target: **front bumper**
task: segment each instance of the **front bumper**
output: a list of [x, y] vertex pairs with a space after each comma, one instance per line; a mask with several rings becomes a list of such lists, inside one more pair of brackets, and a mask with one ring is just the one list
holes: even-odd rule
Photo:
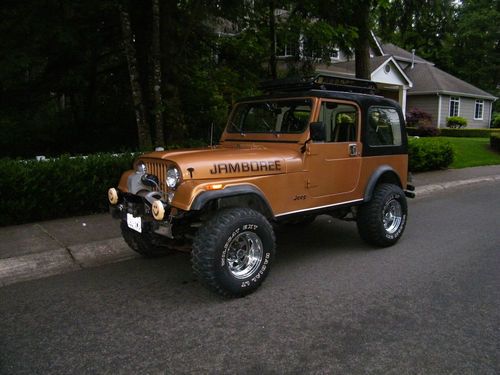
[[172, 222], [173, 220], [171, 207], [162, 202], [161, 203], [165, 209], [164, 220], [156, 220], [153, 214], [152, 202], [145, 197], [128, 193], [124, 193], [116, 189], [118, 200], [110, 200], [109, 210], [113, 218], [118, 219], [127, 224], [130, 228], [139, 232], [152, 232], [173, 239]]

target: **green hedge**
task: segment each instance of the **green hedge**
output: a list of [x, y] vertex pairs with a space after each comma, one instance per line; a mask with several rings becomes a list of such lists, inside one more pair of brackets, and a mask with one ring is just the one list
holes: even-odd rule
[[463, 128], [467, 126], [467, 121], [465, 118], [458, 116], [452, 116], [446, 118], [446, 126], [450, 128]]
[[126, 154], [115, 156], [108, 154], [99, 154], [86, 157], [74, 157], [64, 156], [60, 158], [43, 161], [25, 161], [6, 159], [0, 159], [0, 190], [1, 194], [0, 207], [0, 226], [86, 214], [105, 211], [107, 207], [107, 191], [109, 187], [116, 186], [123, 171], [131, 168], [135, 154]]
[[453, 162], [454, 156], [454, 151], [452, 145], [448, 141], [438, 138], [409, 138], [409, 170], [413, 172], [420, 172], [434, 170], [445, 169]]
[[488, 138], [492, 134], [496, 133], [500, 134], [500, 129], [478, 128], [480, 129], [461, 129], [442, 128], [440, 131], [440, 135], [446, 137], [467, 137]]
[[490, 145], [493, 150], [500, 152], [500, 133], [492, 133], [490, 137]]

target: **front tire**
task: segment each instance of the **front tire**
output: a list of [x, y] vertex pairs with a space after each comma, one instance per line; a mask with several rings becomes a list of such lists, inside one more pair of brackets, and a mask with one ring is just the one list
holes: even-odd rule
[[363, 240], [372, 245], [383, 247], [391, 246], [397, 242], [403, 234], [407, 220], [407, 202], [403, 191], [398, 185], [383, 183], [376, 187], [371, 200], [359, 207], [357, 214], [357, 225], [359, 233]]
[[198, 232], [193, 242], [192, 257], [193, 270], [201, 282], [213, 291], [225, 297], [242, 297], [256, 290], [268, 275], [275, 253], [275, 238], [272, 227], [265, 217], [256, 211], [246, 208], [233, 208], [217, 212]]
[[122, 236], [125, 241], [130, 248], [143, 256], [143, 257], [150, 258], [156, 257], [168, 254], [172, 250], [165, 246], [157, 245], [162, 240], [161, 236], [145, 231], [142, 233], [140, 233], [131, 229], [127, 226], [126, 222], [122, 221], [121, 224], [121, 230]]

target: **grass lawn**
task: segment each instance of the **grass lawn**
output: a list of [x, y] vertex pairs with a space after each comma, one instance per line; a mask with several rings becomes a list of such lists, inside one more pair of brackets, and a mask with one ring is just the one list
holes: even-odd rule
[[500, 164], [500, 153], [494, 151], [490, 149], [490, 142], [489, 138], [470, 138], [448, 137], [440, 137], [447, 140], [448, 140], [452, 145], [455, 150], [455, 156], [454, 161], [450, 166], [450, 168], [461, 168], [479, 166]]

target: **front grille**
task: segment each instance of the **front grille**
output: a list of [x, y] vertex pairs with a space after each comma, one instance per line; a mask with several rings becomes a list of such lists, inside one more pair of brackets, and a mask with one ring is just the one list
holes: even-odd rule
[[166, 178], [168, 167], [168, 163], [164, 161], [143, 160], [145, 164], [147, 169], [147, 173], [154, 175], [158, 177], [161, 191], [167, 192]]

